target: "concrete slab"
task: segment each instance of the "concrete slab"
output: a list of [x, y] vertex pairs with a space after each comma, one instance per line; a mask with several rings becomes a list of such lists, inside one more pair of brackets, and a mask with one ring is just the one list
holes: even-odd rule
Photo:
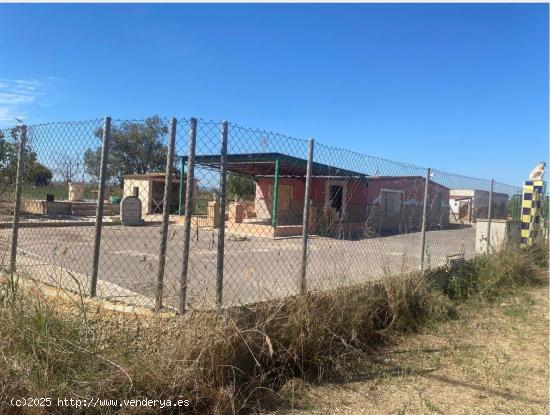
[[[225, 243], [224, 288], [224, 305], [246, 304], [293, 295], [299, 291], [301, 248], [300, 238], [270, 238], [240, 235], [228, 231]], [[361, 240], [341, 240], [316, 236], [310, 238], [309, 245], [307, 280], [308, 287], [313, 290], [324, 290], [377, 278], [387, 273], [396, 273], [419, 268], [420, 248], [420, 233], [399, 235]], [[133, 227], [114, 225], [103, 228], [99, 269], [100, 295], [129, 303], [152, 305], [156, 283], [160, 237], [160, 225]], [[67, 226], [60, 227], [22, 228], [19, 233], [21, 254], [18, 260], [19, 269], [29, 275], [47, 282], [63, 284], [72, 289], [79, 289], [73, 277], [87, 290], [93, 247], [93, 226]], [[216, 262], [217, 254], [217, 230], [192, 227], [188, 276], [188, 304], [191, 309], [210, 309], [215, 303]], [[427, 232], [427, 264], [441, 265], [446, 263], [447, 256], [463, 252], [468, 259], [474, 256], [475, 228]], [[170, 225], [168, 235], [164, 296], [166, 305], [177, 306], [182, 266], [183, 234], [181, 225]], [[3, 249], [9, 252], [9, 230], [5, 229], [2, 243]]]

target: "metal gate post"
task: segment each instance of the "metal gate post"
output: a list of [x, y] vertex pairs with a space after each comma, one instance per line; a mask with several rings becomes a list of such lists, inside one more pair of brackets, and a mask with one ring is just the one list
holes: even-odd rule
[[425, 252], [426, 237], [427, 219], [427, 209], [429, 190], [429, 185], [431, 173], [431, 168], [428, 168], [426, 174], [424, 190], [423, 205], [422, 215], [421, 236], [421, 241], [420, 264], [420, 270], [424, 272]]
[[98, 189], [98, 198], [96, 211], [95, 228], [94, 243], [93, 258], [90, 287], [90, 297], [95, 297], [97, 290], [98, 271], [100, 251], [101, 237], [103, 214], [105, 188], [105, 184], [107, 172], [108, 156], [111, 134], [111, 117], [107, 116], [104, 118], [102, 151]]
[[[190, 242], [191, 219], [194, 193], [194, 175], [195, 155], [197, 120], [191, 117], [190, 121], [188, 162], [188, 169], [186, 181], [185, 210], [183, 229], [183, 250], [182, 271], [180, 279], [180, 297], [179, 312], [184, 313], [186, 309], [187, 285]], [[182, 165], [184, 164], [182, 158]], [[181, 179], [183, 182], [183, 177]]]
[[308, 237], [309, 214], [312, 170], [314, 146], [314, 139], [310, 139], [308, 145], [308, 153], [305, 188], [304, 202], [302, 232], [302, 253], [300, 273], [300, 292], [302, 295], [306, 293], [307, 289], [306, 279], [307, 261]]
[[161, 229], [161, 237], [159, 249], [159, 259], [157, 277], [157, 281], [155, 297], [155, 309], [158, 310], [162, 309], [163, 303], [163, 284], [165, 268], [167, 241], [171, 200], [171, 195], [173, 172], [174, 152], [177, 122], [177, 118], [172, 118], [170, 124], [170, 134], [165, 173], [165, 183], [163, 199], [163, 211]]
[[227, 156], [228, 134], [228, 121], [222, 122], [221, 141], [220, 177], [219, 212], [218, 244], [217, 251], [216, 284], [216, 304], [219, 310], [221, 309], [223, 304], [223, 294], [224, 250], [225, 224], [226, 191], [227, 167]]
[[15, 203], [12, 230], [11, 246], [10, 265], [10, 273], [13, 274], [16, 270], [17, 249], [18, 241], [18, 235], [20, 214], [22, 186], [22, 181], [24, 166], [25, 149], [27, 138], [27, 126], [23, 124], [20, 128], [20, 135], [18, 153], [17, 170], [15, 194]]

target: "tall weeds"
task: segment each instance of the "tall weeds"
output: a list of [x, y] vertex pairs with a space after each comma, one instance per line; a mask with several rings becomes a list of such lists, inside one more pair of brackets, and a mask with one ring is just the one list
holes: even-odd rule
[[[27, 396], [117, 398], [189, 399], [192, 405], [183, 412], [226, 414], [249, 410], [259, 396], [276, 392], [288, 379], [296, 377], [319, 380], [350, 372], [357, 359], [401, 333], [419, 329], [428, 321], [445, 317], [453, 307], [452, 303], [476, 296], [493, 297], [526, 281], [534, 274], [536, 264], [546, 262], [547, 252], [539, 247], [528, 252], [512, 250], [494, 256], [477, 258], [452, 275], [442, 271], [428, 278], [419, 274], [391, 276], [368, 284], [292, 298], [281, 301], [230, 310], [224, 313], [192, 313], [178, 317], [154, 316], [134, 319], [97, 312], [89, 306], [67, 308], [44, 297], [40, 291], [20, 290], [15, 297], [5, 297], [0, 307], [0, 396]], [[53, 406], [45, 409], [54, 412], [64, 411]], [[1, 409], [7, 413], [11, 408], [4, 403]], [[97, 408], [95, 412], [109, 412], [108, 408]], [[167, 408], [166, 413], [174, 413], [173, 408]]]
[[509, 246], [497, 255], [487, 256], [479, 256], [468, 262], [460, 269], [442, 279], [439, 288], [450, 298], [454, 300], [464, 300], [476, 297], [490, 300], [505, 294], [519, 285], [532, 281], [536, 268], [546, 266], [547, 262], [548, 251], [542, 241], [526, 250], [521, 250], [514, 246]]

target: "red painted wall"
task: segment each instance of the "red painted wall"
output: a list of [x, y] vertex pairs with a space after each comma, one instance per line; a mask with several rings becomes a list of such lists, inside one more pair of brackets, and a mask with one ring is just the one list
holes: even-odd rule
[[[367, 202], [367, 190], [364, 182], [357, 182], [349, 181], [347, 184], [347, 203], [363, 204]], [[327, 179], [316, 179], [312, 179], [310, 194], [311, 199], [315, 205], [324, 205], [325, 201], [325, 195]], [[293, 185], [292, 200], [303, 202], [305, 191], [305, 180], [293, 178], [279, 178], [279, 185]], [[256, 181], [256, 199], [269, 198], [269, 186], [273, 184], [273, 178], [258, 178]]]
[[[366, 205], [372, 205], [376, 202], [382, 188], [405, 191], [403, 201], [405, 205], [422, 205], [424, 189], [424, 178], [370, 178], [367, 183], [363, 181], [357, 181], [351, 180], [347, 182], [346, 198], [347, 212], [358, 221], [362, 220], [362, 215], [366, 215]], [[280, 224], [299, 222], [302, 213], [305, 189], [305, 179], [289, 178], [279, 178], [279, 185], [293, 185], [290, 210], [279, 210]], [[269, 186], [273, 184], [273, 178], [257, 178], [256, 183], [256, 210], [259, 218], [266, 219], [271, 217], [272, 202], [269, 196]], [[319, 207], [325, 207], [325, 196], [327, 179], [317, 179], [313, 178], [311, 186], [311, 194], [312, 206]], [[441, 197], [441, 207], [448, 206], [449, 194], [449, 189], [435, 183], [430, 183], [429, 192], [430, 205], [439, 193]]]
[[380, 194], [382, 188], [398, 190], [404, 190], [404, 196], [403, 201], [411, 200], [413, 199], [421, 203], [424, 189], [423, 183], [416, 179], [393, 179], [389, 180], [369, 180], [367, 202], [369, 204], [373, 204]]
[[[404, 192], [403, 202], [416, 200], [416, 201], [420, 206], [423, 201], [425, 183], [424, 178], [411, 178], [407, 179], [399, 178], [394, 178], [390, 179], [369, 179], [367, 203], [372, 205], [379, 196], [382, 188], [398, 190], [403, 190]], [[448, 204], [449, 194], [449, 190], [446, 188], [436, 183], [431, 182], [429, 186], [429, 199], [433, 198], [437, 194], [441, 194], [442, 202]]]
[[[379, 196], [382, 188], [400, 190], [404, 190], [404, 201], [411, 200], [415, 200], [420, 204], [422, 203], [424, 190], [424, 178], [393, 179], [373, 179], [368, 180], [368, 187], [362, 182], [349, 181], [347, 185], [347, 204], [372, 204]], [[292, 178], [279, 178], [279, 185], [293, 185], [292, 200], [303, 202], [305, 189], [305, 180]], [[326, 179], [313, 179], [311, 189], [311, 198], [315, 205], [322, 205], [325, 201]], [[269, 186], [273, 184], [273, 178], [258, 178], [256, 181], [256, 198], [259, 199], [263, 198], [267, 199], [269, 194]], [[441, 191], [443, 199], [448, 200], [449, 196], [449, 190], [435, 183], [431, 183], [429, 189], [430, 197]]]
[[[305, 190], [305, 180], [296, 179], [290, 178], [279, 178], [279, 185], [293, 185], [292, 196], [292, 200], [298, 200], [303, 202], [304, 198]], [[256, 199], [269, 199], [269, 186], [274, 184], [274, 178], [257, 178], [256, 181]]]

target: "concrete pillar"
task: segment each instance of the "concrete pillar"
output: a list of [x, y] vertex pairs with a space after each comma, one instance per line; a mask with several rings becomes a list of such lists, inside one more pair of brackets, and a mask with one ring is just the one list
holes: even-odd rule
[[219, 226], [219, 206], [218, 201], [214, 200], [208, 202], [207, 211], [207, 217], [208, 225], [214, 228], [220, 227]]
[[82, 183], [73, 182], [69, 182], [68, 199], [70, 201], [82, 201], [84, 198], [84, 184]]
[[243, 204], [239, 202], [232, 202], [229, 207], [229, 220], [235, 223], [242, 223], [245, 215], [245, 212]]

